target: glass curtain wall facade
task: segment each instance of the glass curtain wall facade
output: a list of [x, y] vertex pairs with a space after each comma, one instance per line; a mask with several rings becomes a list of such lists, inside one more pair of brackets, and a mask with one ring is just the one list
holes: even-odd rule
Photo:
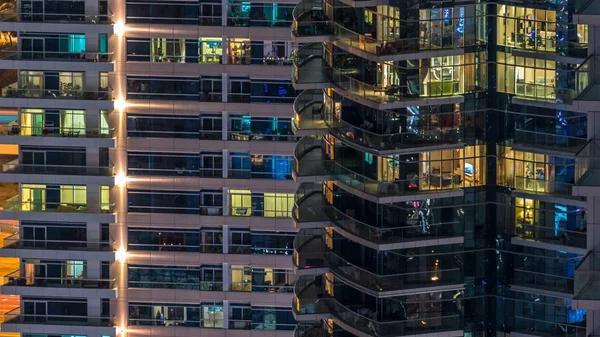
[[593, 229], [598, 192], [596, 148], [598, 97], [596, 52], [600, 49], [589, 39], [596, 31], [598, 12], [596, 0], [581, 4], [574, 1], [475, 2], [302, 0], [293, 11], [292, 38], [302, 45], [294, 52], [292, 82], [300, 92], [294, 104], [294, 130], [301, 138], [295, 147], [293, 177], [299, 183], [292, 215], [298, 233], [294, 242], [294, 267], [298, 279], [294, 288], [293, 312], [298, 323], [297, 336], [357, 336], [380, 337], [434, 334], [449, 336], [587, 336], [596, 334], [599, 326], [594, 320], [599, 311], [597, 275], [599, 267], [594, 253], [599, 236]]

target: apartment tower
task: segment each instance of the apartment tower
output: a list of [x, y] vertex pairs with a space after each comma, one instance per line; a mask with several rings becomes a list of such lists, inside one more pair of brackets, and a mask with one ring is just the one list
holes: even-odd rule
[[291, 83], [293, 41], [290, 32], [295, 1], [268, 1], [57, 0], [7, 0], [0, 5], [0, 139], [3, 167], [0, 177], [2, 247], [0, 251], [3, 281], [0, 291], [4, 320], [0, 327], [3, 334], [26, 337], [201, 336], [232, 336], [291, 337], [296, 326], [291, 307], [293, 299], [293, 241], [297, 231], [290, 217], [298, 184], [292, 180], [293, 153], [297, 137], [292, 131], [293, 103], [297, 94]]
[[294, 178], [300, 184], [292, 219], [299, 231], [294, 244], [294, 267], [298, 276], [294, 288], [294, 316], [298, 322], [297, 337], [496, 336], [565, 336], [583, 337], [599, 335], [600, 261], [595, 260], [600, 239], [599, 224], [600, 163], [597, 140], [600, 124], [596, 119], [600, 107], [599, 64], [600, 5], [599, 1], [453, 1], [301, 0], [293, 12], [292, 37], [300, 46], [294, 60], [293, 86], [302, 91], [294, 103], [296, 135], [302, 136], [295, 150]]

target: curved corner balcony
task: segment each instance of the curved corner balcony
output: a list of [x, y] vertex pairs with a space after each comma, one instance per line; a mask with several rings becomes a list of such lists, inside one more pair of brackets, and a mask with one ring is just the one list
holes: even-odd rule
[[292, 218], [295, 228], [299, 229], [312, 228], [320, 228], [332, 225], [324, 209], [331, 206], [324, 203], [322, 190], [324, 186], [320, 183], [313, 183], [309, 182], [301, 184], [295, 194], [295, 204], [292, 213]]
[[298, 49], [294, 50], [292, 57], [293, 64], [292, 79], [292, 84], [296, 90], [321, 89], [331, 87], [330, 76], [331, 72], [331, 68], [328, 66], [323, 58], [323, 45], [320, 43], [308, 43]]
[[[349, 99], [372, 108], [381, 110], [405, 108], [412, 106], [425, 106], [445, 104], [455, 104], [464, 102], [464, 98], [457, 87], [459, 83], [455, 81], [423, 83], [423, 94], [419, 94], [420, 87], [391, 85], [389, 86], [381, 86], [377, 84], [369, 84], [358, 80], [348, 75], [358, 73], [358, 69], [332, 69], [331, 74], [331, 83], [336, 92]], [[453, 90], [446, 90], [449, 86]]]
[[324, 13], [324, 2], [321, 0], [301, 0], [295, 7], [292, 13], [293, 18], [292, 29], [292, 39], [296, 42], [302, 43], [319, 42], [326, 42], [330, 41], [333, 30], [332, 22], [328, 19]]
[[413, 153], [418, 150], [422, 151], [433, 150], [439, 150], [443, 147], [460, 147], [464, 146], [463, 131], [461, 128], [451, 128], [422, 130], [411, 132], [388, 133], [384, 134], [377, 133], [355, 126], [332, 114], [327, 113], [325, 120], [330, 132], [343, 142], [351, 143], [354, 147], [366, 152], [373, 153], [379, 155], [389, 155], [409, 153]]
[[413, 59], [421, 59], [444, 56], [460, 55], [464, 54], [464, 45], [460, 37], [455, 36], [454, 29], [448, 34], [443, 36], [439, 35], [438, 36], [407, 38], [384, 40], [379, 40], [353, 31], [336, 22], [333, 25], [333, 33], [335, 45], [351, 53], [376, 62], [395, 61]]
[[414, 200], [416, 195], [439, 194], [431, 197], [455, 197], [464, 195], [465, 181], [456, 176], [429, 176], [428, 178], [420, 177], [415, 174], [409, 179], [389, 181], [379, 181], [348, 169], [337, 162], [330, 163], [332, 169], [331, 174], [337, 185], [349, 192], [365, 199], [379, 203], [405, 202]]
[[300, 183], [305, 182], [313, 182], [330, 180], [330, 171], [328, 168], [332, 164], [331, 160], [325, 158], [322, 152], [322, 139], [319, 137], [303, 137], [296, 145], [294, 152], [294, 166], [292, 176], [295, 181]]
[[325, 265], [323, 250], [322, 230], [320, 228], [316, 229], [303, 229], [299, 230], [293, 241], [294, 252], [293, 255], [293, 263], [296, 274], [300, 276], [305, 275], [320, 275], [328, 271], [328, 269]]
[[327, 295], [322, 285], [322, 280], [300, 278], [295, 284], [295, 295], [293, 301], [293, 313], [297, 321], [313, 321], [321, 319], [332, 319], [343, 329], [358, 337], [392, 337], [430, 333], [445, 331], [457, 331], [456, 336], [461, 336], [460, 331], [463, 326], [461, 315], [440, 312], [436, 315], [407, 312], [407, 318], [402, 320], [388, 320], [373, 312], [366, 313], [363, 306], [347, 306], [341, 303], [335, 298]]
[[346, 283], [367, 292], [373, 296], [380, 297], [398, 296], [408, 293], [413, 293], [419, 291], [441, 291], [459, 289], [464, 288], [464, 278], [462, 269], [457, 265], [448, 266], [446, 267], [437, 265], [427, 266], [423, 266], [420, 271], [380, 275], [355, 265], [336, 254], [332, 251], [324, 251], [325, 249], [321, 248], [322, 255], [329, 270], [338, 278], [342, 280]]
[[327, 337], [329, 336], [323, 328], [321, 321], [317, 323], [298, 323], [294, 331], [294, 337]]
[[350, 240], [359, 243], [364, 246], [380, 251], [411, 248], [417, 246], [421, 247], [426, 246], [433, 246], [443, 244], [462, 244], [464, 241], [464, 227], [462, 223], [458, 221], [430, 223], [425, 220], [415, 220], [418, 224], [393, 227], [374, 226], [359, 220], [343, 212], [332, 206], [326, 208], [321, 205], [321, 212], [326, 213], [328, 219], [338, 233]]
[[295, 135], [300, 136], [323, 135], [328, 133], [328, 129], [325, 123], [323, 115], [323, 90], [319, 89], [309, 89], [301, 92], [296, 98], [293, 105], [294, 111], [294, 117], [292, 121], [292, 128]]

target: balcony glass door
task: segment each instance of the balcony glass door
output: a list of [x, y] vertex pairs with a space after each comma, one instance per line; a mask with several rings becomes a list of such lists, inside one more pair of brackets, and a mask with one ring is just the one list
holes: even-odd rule
[[22, 235], [23, 245], [27, 247], [37, 247], [42, 248], [45, 246], [45, 242], [47, 237], [46, 228], [45, 226], [27, 226], [23, 228]]
[[44, 185], [30, 185], [24, 184], [22, 188], [21, 207], [23, 211], [42, 211], [46, 209], [46, 190]]
[[23, 311], [25, 321], [30, 322], [42, 323], [46, 322], [47, 318], [47, 302], [37, 301], [31, 301], [25, 300], [23, 303], [24, 308]]
[[22, 38], [21, 44], [22, 58], [30, 60], [33, 59], [43, 59], [45, 52], [45, 47], [44, 38], [29, 37], [25, 38]]
[[32, 109], [26, 109], [21, 112], [21, 129], [20, 134], [24, 136], [42, 135], [44, 130], [44, 110]]

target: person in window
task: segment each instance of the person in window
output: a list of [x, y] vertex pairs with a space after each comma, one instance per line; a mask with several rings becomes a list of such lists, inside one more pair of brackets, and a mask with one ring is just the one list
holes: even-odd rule
[[160, 310], [159, 310], [156, 315], [156, 325], [157, 325], [161, 326], [164, 325], [164, 315], [162, 311]]

